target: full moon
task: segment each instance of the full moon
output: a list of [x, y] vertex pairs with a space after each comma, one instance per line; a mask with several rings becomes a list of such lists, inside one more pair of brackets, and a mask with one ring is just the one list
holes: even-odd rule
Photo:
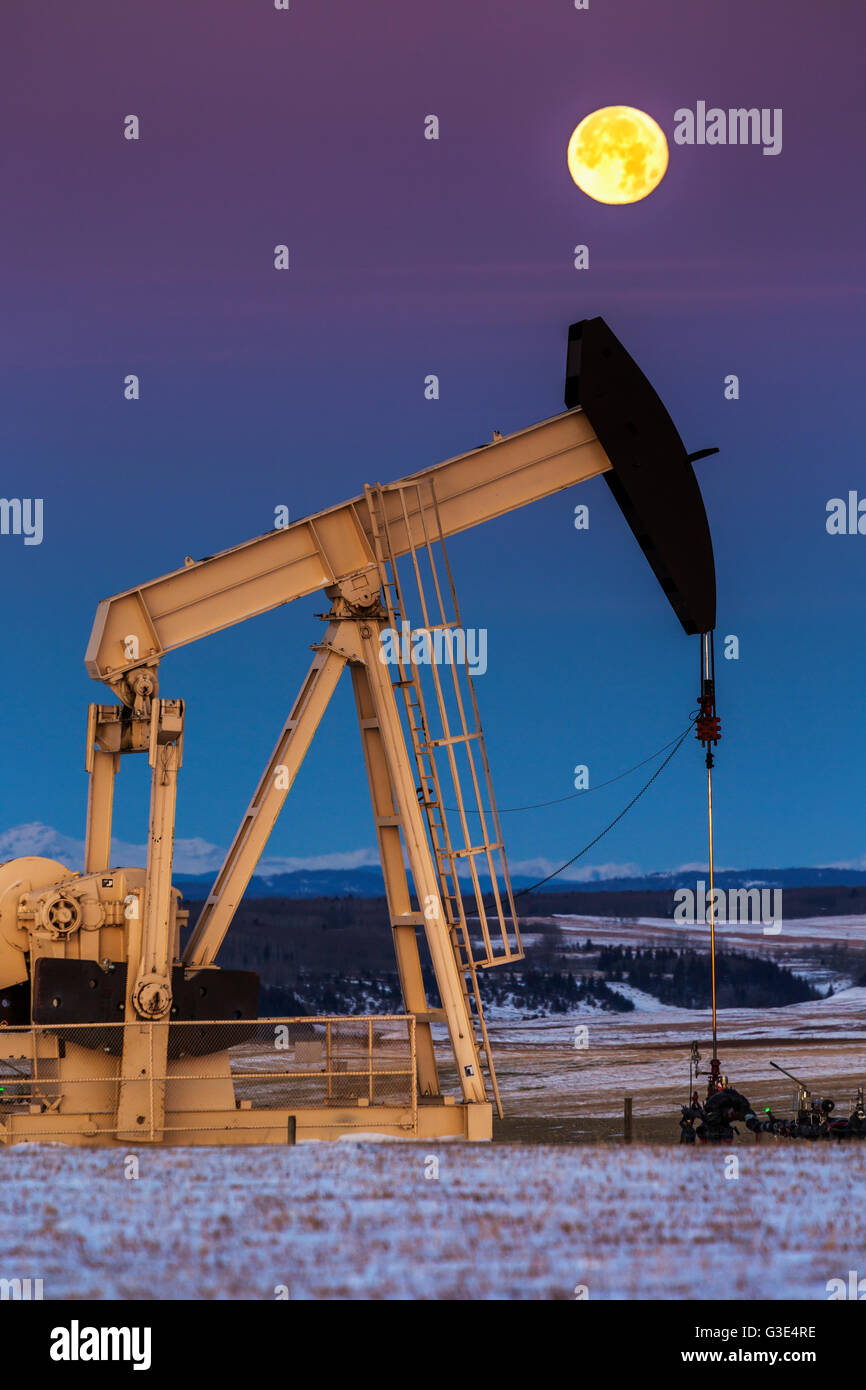
[[577, 126], [570, 137], [567, 154], [568, 167], [573, 180], [582, 191], [597, 201], [609, 204], [629, 204], [643, 199], [657, 187], [666, 172], [668, 161], [668, 145], [663, 131], [653, 118], [639, 109], [621, 105], [601, 108], [587, 115]]

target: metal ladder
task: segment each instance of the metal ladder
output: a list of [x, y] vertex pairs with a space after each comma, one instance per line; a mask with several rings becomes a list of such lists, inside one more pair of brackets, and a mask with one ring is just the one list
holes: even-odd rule
[[[385, 608], [398, 647], [393, 683], [402, 693], [407, 730], [417, 770], [419, 801], [425, 814], [444, 910], [464, 992], [500, 1116], [502, 1111], [478, 982], [478, 970], [519, 961], [524, 955], [475, 693], [469, 669], [450, 659], [451, 690], [435, 658], [429, 662], [437, 724], [432, 727], [417, 662], [403, 650], [408, 609], [395, 554], [394, 532], [398, 530], [416, 587], [424, 633], [435, 643], [434, 633], [464, 632], [441, 527], [432, 479], [422, 482], [365, 488]], [[473, 942], [460, 882], [459, 865], [467, 867], [476, 905], [478, 932]], [[457, 752], [461, 749], [475, 807], [467, 811]], [[485, 904], [478, 869], [479, 860], [489, 876], [494, 909]], [[455, 805], [446, 808], [438, 759], [444, 761]], [[447, 817], [447, 810], [457, 815], [462, 844], [455, 844]], [[422, 567], [428, 570], [435, 601], [432, 608], [424, 589]], [[436, 561], [436, 549], [447, 579], [447, 590], [443, 589]], [[445, 596], [450, 596], [454, 619], [448, 621]], [[477, 819], [477, 834], [471, 834], [469, 815]], [[456, 715], [457, 733], [452, 732], [452, 721]]]

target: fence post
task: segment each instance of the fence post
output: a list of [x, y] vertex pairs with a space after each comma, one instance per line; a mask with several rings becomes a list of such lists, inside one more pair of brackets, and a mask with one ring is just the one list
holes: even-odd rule
[[633, 1100], [631, 1096], [624, 1097], [624, 1142], [630, 1144], [633, 1137]]

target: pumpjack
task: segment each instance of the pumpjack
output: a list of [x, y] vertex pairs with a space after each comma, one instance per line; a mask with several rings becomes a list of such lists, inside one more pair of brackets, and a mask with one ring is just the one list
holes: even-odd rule
[[[460, 532], [600, 475], [605, 478], [686, 634], [709, 634], [715, 625], [715, 576], [709, 528], [693, 464], [690, 456], [658, 394], [604, 321], [596, 317], [569, 328], [564, 412], [387, 485], [368, 485], [352, 499], [99, 602], [85, 659], [86, 669], [118, 702], [89, 706], [86, 745], [89, 786], [83, 873], [50, 858], [15, 858], [0, 868], [0, 1142], [59, 1141], [80, 1145], [274, 1143], [366, 1133], [407, 1138], [490, 1139], [494, 1105], [503, 1113], [478, 982], [482, 971], [521, 959], [523, 950], [472, 678], [458, 660], [416, 664], [398, 646], [394, 665], [382, 660], [384, 632], [400, 632], [414, 603], [426, 631], [448, 638], [463, 630], [445, 542]], [[219, 968], [215, 959], [341, 674], [347, 666], [351, 676], [405, 1013], [364, 1019], [259, 1019], [257, 975]], [[161, 660], [176, 649], [321, 589], [327, 601], [326, 631], [194, 928], [184, 942], [187, 915], [172, 879], [175, 806], [184, 735], [184, 701], [161, 694]], [[111, 862], [114, 783], [122, 757], [145, 754], [152, 770], [146, 867], [115, 867]], [[439, 1000], [426, 997], [422, 949], [434, 973]]]

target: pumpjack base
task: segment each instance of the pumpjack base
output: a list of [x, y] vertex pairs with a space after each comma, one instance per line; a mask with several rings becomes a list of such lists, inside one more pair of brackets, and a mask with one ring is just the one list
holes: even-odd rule
[[450, 1103], [448, 1098], [423, 1099], [414, 1113], [411, 1107], [374, 1105], [370, 1106], [312, 1107], [307, 1109], [195, 1111], [166, 1111], [164, 1127], [158, 1137], [117, 1135], [107, 1115], [67, 1115], [55, 1112], [11, 1114], [0, 1120], [0, 1145], [34, 1142], [66, 1143], [74, 1146], [107, 1147], [151, 1142], [157, 1147], [244, 1145], [285, 1145], [291, 1142], [338, 1140], [367, 1135], [406, 1141], [448, 1139], [481, 1142], [492, 1140], [492, 1104], [488, 1102]]
[[[492, 1139], [492, 1101], [421, 1088], [415, 1015], [363, 1016], [75, 1023], [0, 1026], [0, 1145], [40, 1141], [85, 1146], [280, 1145], [365, 1136], [408, 1140], [458, 1139], [483, 1142]], [[52, 1001], [59, 1013], [65, 998], [59, 994]]]

